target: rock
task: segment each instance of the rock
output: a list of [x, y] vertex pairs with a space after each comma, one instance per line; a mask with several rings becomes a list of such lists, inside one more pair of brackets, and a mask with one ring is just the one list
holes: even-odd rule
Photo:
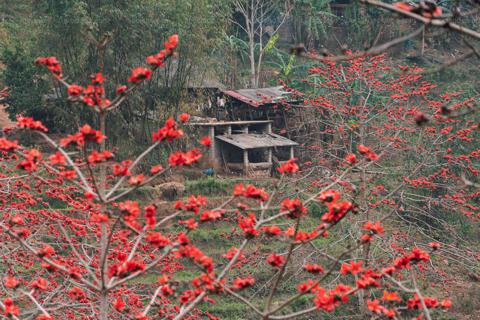
[[161, 184], [154, 187], [155, 190], [160, 193], [165, 200], [170, 200], [168, 201], [176, 200], [176, 199], [184, 194], [186, 189], [184, 184], [179, 182], [168, 182]]

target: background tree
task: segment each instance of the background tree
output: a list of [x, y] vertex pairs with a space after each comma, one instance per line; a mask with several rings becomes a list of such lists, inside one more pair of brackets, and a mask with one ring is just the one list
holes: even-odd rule
[[278, 39], [278, 31], [284, 24], [292, 8], [290, 1], [260, 0], [249, 1], [237, 0], [233, 0], [235, 9], [239, 16], [234, 16], [232, 22], [246, 35], [248, 46], [248, 53], [250, 76], [250, 87], [254, 89], [258, 87], [265, 53], [273, 47]]
[[[130, 138], [124, 142], [128, 143], [134, 138], [138, 141], [145, 141], [153, 128], [166, 119], [168, 114], [178, 114], [185, 88], [190, 83], [201, 78], [211, 64], [212, 55], [223, 36], [222, 30], [227, 17], [225, 3], [216, 1], [125, 1], [38, 1], [30, 5], [30, 20], [11, 28], [7, 26], [9, 38], [3, 60], [10, 75], [18, 67], [9, 63], [13, 61], [5, 55], [15, 49], [15, 59], [31, 63], [34, 57], [48, 53], [59, 57], [64, 63], [65, 71], [75, 78], [82, 78], [98, 71], [100, 62], [97, 57], [102, 56], [105, 72], [111, 78], [119, 81], [127, 76], [132, 65], [144, 57], [145, 52], [153, 52], [164, 40], [164, 34], [175, 30], [186, 40], [179, 49], [181, 56], [177, 63], [162, 71], [162, 77], [158, 76], [128, 102], [128, 107], [113, 113], [109, 116], [117, 125], [107, 129], [110, 134], [119, 128], [126, 129]], [[25, 92], [29, 90], [28, 82], [5, 76], [5, 85], [12, 87], [12, 99], [6, 101], [12, 108], [12, 115], [21, 110], [27, 115], [43, 116], [37, 112], [41, 109], [57, 115], [55, 130], [62, 130], [86, 121], [90, 122], [94, 119], [88, 109], [59, 121], [58, 115], [62, 114], [69, 109], [65, 94], [58, 96], [62, 91], [57, 86], [53, 91], [43, 84], [39, 89], [44, 99], [37, 100], [35, 107], [16, 99], [16, 90]], [[9, 25], [15, 25], [14, 19], [24, 15], [23, 11], [12, 8]], [[97, 44], [103, 39], [109, 39], [105, 52], [99, 53]], [[35, 75], [39, 82], [49, 79]], [[25, 28], [35, 29], [35, 32], [25, 33]], [[129, 144], [129, 148], [135, 148], [139, 142]], [[107, 87], [107, 91], [112, 93], [115, 88]], [[18, 81], [14, 87], [12, 81]]]

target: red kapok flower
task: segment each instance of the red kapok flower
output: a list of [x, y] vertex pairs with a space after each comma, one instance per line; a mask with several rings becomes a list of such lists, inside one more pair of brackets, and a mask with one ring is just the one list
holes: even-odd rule
[[362, 261], [357, 262], [353, 261], [351, 261], [350, 264], [345, 264], [347, 263], [342, 264], [340, 271], [341, 274], [344, 275], [350, 273], [353, 275], [355, 275], [363, 271], [362, 266], [361, 268], [362, 262]]
[[125, 85], [121, 85], [123, 86], [119, 86], [116, 90], [117, 95], [118, 94], [122, 94], [127, 90], [127, 86]]
[[9, 298], [6, 298], [3, 302], [4, 306], [3, 315], [7, 316], [8, 317], [15, 316], [19, 316], [20, 312], [20, 310], [18, 306], [14, 305], [13, 299]]
[[181, 114], [180, 114], [179, 118], [181, 122], [185, 123], [186, 122], [190, 119], [190, 115], [187, 113], [183, 113]]
[[150, 79], [152, 74], [152, 72], [150, 69], [142, 67], [139, 67], [132, 70], [132, 73], [128, 80], [129, 82], [137, 84], [142, 82], [143, 80]]
[[360, 154], [367, 154], [371, 152], [371, 149], [361, 144], [357, 146], [357, 148]]
[[283, 264], [285, 262], [285, 258], [282, 256], [275, 253], [271, 254], [270, 254], [267, 259], [267, 263], [276, 268], [280, 268]]
[[73, 85], [69, 85], [67, 91], [68, 95], [76, 97], [81, 95], [84, 89], [84, 88], [78, 85], [72, 84]]
[[118, 297], [116, 301], [114, 302], [113, 306], [117, 311], [122, 312], [125, 308], [126, 304], [125, 303], [122, 299], [121, 297]]
[[10, 141], [4, 138], [0, 137], [0, 150], [5, 151], [11, 151], [9, 152], [15, 151], [18, 147], [18, 141]]
[[356, 161], [356, 155], [354, 154], [349, 154], [345, 157], [345, 161], [346, 161], [351, 164], [354, 164]]
[[434, 250], [435, 250], [439, 249], [441, 245], [439, 244], [441, 243], [435, 242], [431, 242], [427, 245]]
[[151, 166], [150, 173], [152, 174], [156, 174], [163, 170], [163, 166], [161, 165], [156, 165], [152, 167]]
[[19, 286], [20, 283], [19, 282], [15, 277], [4, 277], [3, 279], [5, 287], [11, 289], [13, 289]]
[[310, 264], [308, 263], [303, 266], [303, 267], [307, 272], [314, 273], [322, 273], [324, 270], [322, 266], [318, 264]]
[[200, 141], [200, 144], [205, 146], [208, 147], [211, 145], [211, 140], [208, 136], [204, 136]]
[[43, 132], [48, 132], [48, 129], [43, 125], [41, 121], [35, 121], [33, 118], [29, 117], [24, 117], [20, 115], [18, 115], [16, 121], [17, 119], [17, 127], [23, 128], [27, 128]]
[[251, 286], [255, 283], [255, 279], [251, 276], [249, 276], [245, 278], [236, 278], [233, 282], [233, 286], [235, 290], [241, 290], [247, 287]]
[[281, 164], [276, 170], [282, 174], [289, 173], [295, 173], [299, 171], [299, 166], [295, 163], [296, 159], [291, 159]]

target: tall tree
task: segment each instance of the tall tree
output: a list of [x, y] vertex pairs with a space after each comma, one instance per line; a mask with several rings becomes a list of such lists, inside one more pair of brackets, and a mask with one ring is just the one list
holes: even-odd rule
[[272, 44], [278, 39], [278, 31], [286, 21], [289, 14], [292, 9], [292, 4], [288, 1], [266, 0], [234, 0], [235, 9], [241, 16], [240, 21], [234, 18], [232, 22], [244, 32], [247, 38], [248, 46], [248, 53], [250, 73], [250, 87], [254, 88], [258, 87], [264, 55], [269, 49], [269, 43]]

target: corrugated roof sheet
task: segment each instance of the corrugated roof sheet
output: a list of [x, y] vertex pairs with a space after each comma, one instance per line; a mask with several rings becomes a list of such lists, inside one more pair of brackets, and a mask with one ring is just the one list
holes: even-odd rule
[[273, 103], [277, 102], [281, 100], [288, 100], [291, 95], [291, 93], [284, 91], [284, 89], [281, 85], [276, 87], [265, 88], [251, 89], [228, 90], [222, 91], [226, 94], [234, 98], [250, 105], [256, 107], [266, 104]]
[[299, 144], [289, 139], [279, 135], [271, 133], [272, 134], [255, 134], [242, 134], [224, 135], [216, 136], [216, 138], [222, 141], [235, 146], [239, 148], [244, 150], [260, 148], [271, 147], [280, 147], [295, 146]]

